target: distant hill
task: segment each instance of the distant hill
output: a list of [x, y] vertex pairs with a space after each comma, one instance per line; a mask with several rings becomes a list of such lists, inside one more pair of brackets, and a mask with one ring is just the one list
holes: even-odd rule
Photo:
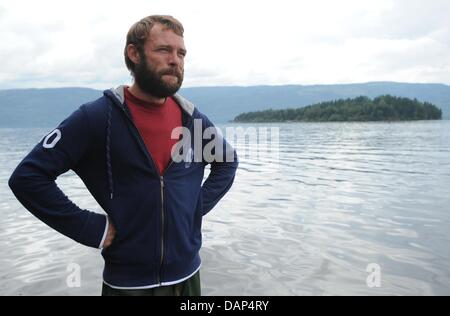
[[407, 98], [384, 95], [373, 99], [363, 96], [351, 99], [341, 99], [333, 101], [322, 102], [317, 104], [298, 108], [293, 108], [278, 110], [269, 110], [243, 113], [237, 116], [233, 122], [329, 122], [368, 121], [401, 121], [424, 120], [440, 120], [442, 117], [442, 111], [431, 103], [414, 100]]
[[54, 127], [83, 103], [96, 99], [102, 94], [101, 91], [85, 88], [52, 88], [50, 89], [29, 89], [7, 90], [0, 90], [0, 127]]
[[[207, 87], [185, 88], [181, 90], [181, 94], [188, 98], [215, 122], [220, 123], [230, 121], [240, 113], [270, 109], [280, 109], [304, 106], [337, 99], [354, 98], [362, 95], [372, 98], [385, 94], [402, 97], [416, 98], [420, 101], [432, 103], [442, 109], [444, 119], [450, 119], [450, 86], [439, 84], [416, 84], [385, 82], [375, 82], [371, 83], [331, 85], [316, 85], [304, 86], [300, 85], [232, 87]], [[0, 90], [0, 127], [51, 127], [56, 125], [83, 103], [96, 99], [102, 95], [102, 91], [84, 88], [56, 88], [54, 89], [34, 89]]]

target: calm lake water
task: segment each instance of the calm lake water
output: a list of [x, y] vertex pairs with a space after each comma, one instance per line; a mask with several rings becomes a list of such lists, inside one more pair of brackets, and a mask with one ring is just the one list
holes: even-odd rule
[[[396, 123], [315, 123], [270, 125], [279, 127], [278, 163], [270, 159], [240, 156], [240, 166], [233, 188], [214, 210], [206, 216], [203, 228], [204, 245], [202, 251], [202, 290], [204, 295], [450, 295], [450, 121], [421, 121]], [[29, 214], [15, 199], [7, 185], [7, 180], [17, 164], [50, 129], [0, 129], [0, 295], [99, 295], [101, 290], [103, 262], [98, 250], [86, 248], [54, 232]], [[82, 208], [103, 212], [75, 174], [69, 172], [58, 179], [58, 184], [68, 196]], [[66, 280], [72, 274], [71, 263], [81, 266], [81, 287], [68, 288]], [[371, 263], [380, 268], [379, 286], [369, 287], [366, 281], [373, 271], [366, 271]], [[239, 142], [238, 154], [245, 152], [246, 144]], [[250, 125], [240, 124], [246, 130]], [[252, 125], [257, 128], [268, 125]]]

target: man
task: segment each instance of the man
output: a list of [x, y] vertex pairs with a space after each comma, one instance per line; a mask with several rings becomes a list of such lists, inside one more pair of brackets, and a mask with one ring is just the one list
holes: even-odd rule
[[[102, 295], [201, 295], [199, 278], [202, 217], [212, 209], [231, 187], [238, 164], [236, 153], [220, 135], [213, 133], [216, 146], [210, 152], [214, 160], [193, 154], [207, 152], [211, 146], [201, 137], [199, 147], [194, 130], [214, 132], [214, 125], [188, 101], [176, 93], [182, 85], [186, 51], [183, 39], [183, 28], [180, 22], [170, 16], [149, 16], [134, 24], [129, 31], [124, 52], [126, 65], [135, 79], [131, 87], [124, 86], [105, 91], [103, 96], [94, 102], [83, 105], [42, 140], [22, 161], [11, 176], [9, 184], [17, 198], [29, 211], [52, 228], [86, 246], [101, 248], [105, 261]], [[71, 168], [83, 181], [90, 192], [108, 216], [81, 209], [69, 200], [55, 184], [55, 179]], [[204, 170], [209, 163], [212, 171], [202, 186]]]

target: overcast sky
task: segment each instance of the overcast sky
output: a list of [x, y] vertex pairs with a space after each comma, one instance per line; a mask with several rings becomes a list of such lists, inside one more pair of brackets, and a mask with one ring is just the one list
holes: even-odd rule
[[19, 88], [77, 86], [101, 89], [132, 82], [123, 60], [123, 50], [127, 31], [132, 24], [145, 16], [153, 14], [170, 14], [179, 19], [185, 27], [185, 42], [188, 52], [186, 59], [184, 87], [220, 85], [295, 84], [324, 84], [384, 81], [437, 83], [450, 84], [450, 0], [261, 0], [228, 0], [224, 1], [200, 0], [162, 0], [102, 1], [0, 0], [0, 89]]

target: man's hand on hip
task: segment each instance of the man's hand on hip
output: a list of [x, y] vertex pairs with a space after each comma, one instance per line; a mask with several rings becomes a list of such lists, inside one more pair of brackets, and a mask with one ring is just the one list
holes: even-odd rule
[[114, 239], [116, 234], [116, 230], [113, 224], [112, 224], [110, 220], [109, 223], [107, 235], [104, 242], [103, 247], [105, 249], [109, 247], [112, 243]]

